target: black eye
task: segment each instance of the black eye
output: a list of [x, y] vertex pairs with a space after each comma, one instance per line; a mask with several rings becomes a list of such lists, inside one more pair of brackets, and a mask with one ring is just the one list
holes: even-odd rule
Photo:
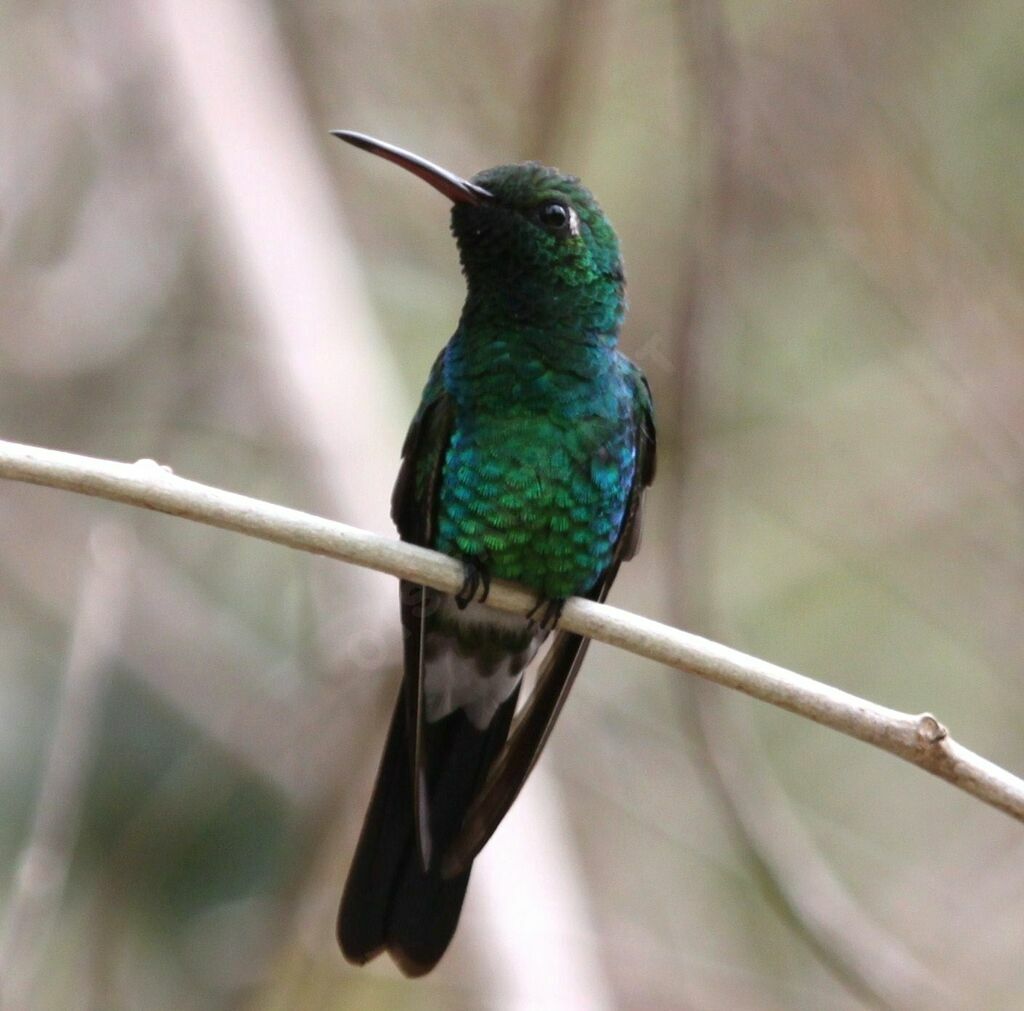
[[566, 205], [557, 201], [550, 201], [540, 206], [538, 213], [538, 219], [544, 227], [554, 231], [565, 229], [570, 221], [570, 211]]

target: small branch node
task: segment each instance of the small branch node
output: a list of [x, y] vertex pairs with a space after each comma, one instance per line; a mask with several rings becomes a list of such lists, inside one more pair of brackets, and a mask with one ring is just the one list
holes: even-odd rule
[[173, 470], [170, 465], [162, 464], [151, 458], [142, 458], [134, 462], [133, 466], [142, 470], [149, 472], [160, 472], [173, 475]]
[[940, 743], [948, 737], [948, 729], [929, 712], [918, 715], [916, 733], [920, 742], [930, 747]]

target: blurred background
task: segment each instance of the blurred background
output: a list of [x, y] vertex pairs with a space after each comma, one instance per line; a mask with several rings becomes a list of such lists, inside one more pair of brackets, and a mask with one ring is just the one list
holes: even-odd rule
[[[1017, 773], [1024, 771], [1024, 228], [1024, 22], [1013, 0], [755, 0], [301, 3], [237, 0], [7, 0], [0, 20], [0, 438], [115, 459], [153, 458], [185, 476], [389, 533], [388, 498], [403, 434], [430, 364], [456, 322], [463, 292], [443, 199], [418, 181], [327, 136], [330, 128], [362, 129], [465, 173], [535, 157], [583, 176], [619, 229], [632, 303], [622, 346], [648, 372], [657, 404], [661, 454], [640, 556], [621, 572], [611, 602], [690, 629], [904, 711], [933, 710], [965, 744]], [[1017, 823], [895, 759], [802, 720], [601, 646], [594, 647], [538, 772], [476, 866], [460, 933], [434, 974], [410, 983], [383, 960], [356, 971], [336, 951], [333, 921], [399, 679], [397, 596], [394, 580], [198, 525], [45, 489], [5, 484], [0, 495], [0, 989], [9, 1009], [1020, 1008], [1024, 999], [1024, 841]]]

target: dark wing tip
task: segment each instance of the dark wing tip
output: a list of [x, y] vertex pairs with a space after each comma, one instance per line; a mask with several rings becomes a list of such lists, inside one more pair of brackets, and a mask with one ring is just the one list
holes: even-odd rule
[[441, 956], [431, 960], [421, 960], [412, 956], [399, 946], [392, 946], [387, 949], [391, 957], [399, 969], [406, 977], [413, 978], [423, 977], [435, 967]]
[[352, 943], [352, 938], [348, 937], [342, 923], [339, 920], [337, 935], [338, 944], [344, 958], [352, 965], [361, 966], [374, 959], [384, 951], [384, 946], [367, 947]]

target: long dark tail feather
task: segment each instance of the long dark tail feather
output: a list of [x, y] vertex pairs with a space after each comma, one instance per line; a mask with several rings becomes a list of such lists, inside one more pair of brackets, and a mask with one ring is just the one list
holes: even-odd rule
[[442, 873], [455, 879], [470, 866], [509, 810], [537, 761], [564, 703], [587, 650], [589, 640], [573, 633], [559, 632], [538, 673], [536, 685], [516, 723], [506, 746], [490, 767], [487, 781], [477, 793], [464, 817], [460, 831], [443, 855]]
[[471, 865], [456, 877], [444, 878], [439, 859], [460, 830], [465, 813], [506, 740], [516, 702], [518, 690], [501, 706], [486, 731], [476, 730], [460, 710], [427, 727], [423, 744], [429, 777], [431, 835], [435, 842], [433, 864], [424, 871], [414, 825], [413, 795], [407, 697], [406, 685], [395, 708], [378, 777], [340, 905], [337, 928], [342, 953], [350, 961], [361, 965], [386, 949], [406, 975], [417, 976], [429, 972], [443, 955], [455, 931], [467, 887]]
[[[586, 654], [590, 640], [574, 633], [559, 631], [538, 672], [537, 683], [522, 712], [501, 755], [493, 762], [486, 782], [474, 798], [458, 835], [444, 855], [441, 872], [455, 878], [470, 866], [506, 814], [525, 783], [548, 739]], [[616, 559], [585, 596], [603, 603], [619, 567]]]

